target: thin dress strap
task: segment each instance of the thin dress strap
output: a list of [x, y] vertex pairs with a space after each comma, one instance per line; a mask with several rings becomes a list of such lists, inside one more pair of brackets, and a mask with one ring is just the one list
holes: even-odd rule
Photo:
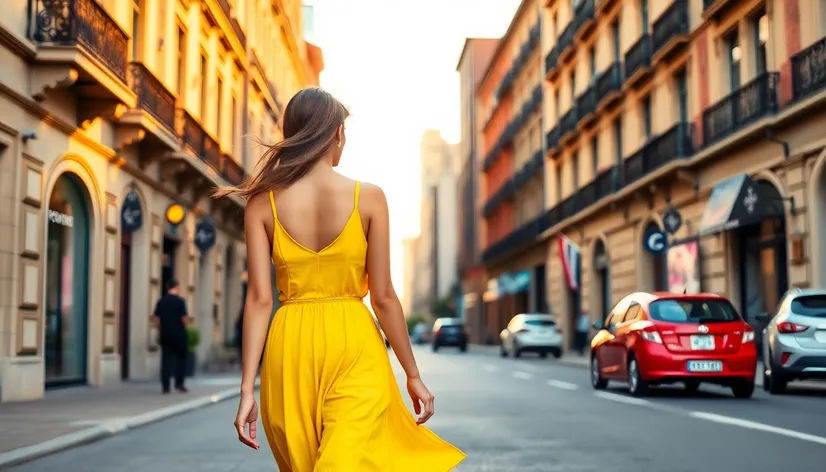
[[354, 212], [358, 211], [359, 196], [360, 186], [360, 182], [356, 181], [355, 185], [354, 200]]
[[277, 222], [277, 214], [274, 196], [274, 193], [271, 189], [269, 192], [269, 198], [271, 206], [274, 222]]
[[273, 231], [271, 245], [272, 243], [272, 254], [274, 257], [277, 246], [278, 232], [278, 227], [281, 225], [278, 219], [273, 190], [269, 190], [269, 198], [271, 206], [273, 218]]

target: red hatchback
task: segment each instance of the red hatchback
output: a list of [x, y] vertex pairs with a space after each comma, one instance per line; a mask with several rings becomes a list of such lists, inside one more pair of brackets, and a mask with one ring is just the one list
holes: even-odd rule
[[757, 355], [754, 330], [744, 321], [726, 298], [712, 294], [682, 295], [670, 293], [635, 293], [626, 297], [615, 306], [603, 325], [597, 323], [593, 326], [599, 331], [591, 342], [591, 379], [594, 389], [605, 389], [609, 380], [627, 381], [632, 395], [643, 396], [650, 386], [681, 382], [691, 391], [696, 391], [702, 381], [729, 386], [737, 398], [750, 398], [754, 392]]

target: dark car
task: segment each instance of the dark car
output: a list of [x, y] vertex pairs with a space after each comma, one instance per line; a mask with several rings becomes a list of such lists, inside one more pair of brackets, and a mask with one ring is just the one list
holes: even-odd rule
[[435, 353], [440, 347], [458, 347], [461, 352], [467, 351], [467, 335], [465, 331], [463, 321], [456, 318], [440, 318], [435, 321], [433, 328], [433, 335], [432, 348]]

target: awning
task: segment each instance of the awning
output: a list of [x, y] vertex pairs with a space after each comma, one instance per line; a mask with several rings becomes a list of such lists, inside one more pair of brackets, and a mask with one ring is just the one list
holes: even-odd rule
[[713, 188], [706, 208], [701, 219], [699, 235], [707, 235], [721, 232], [769, 219], [785, 217], [783, 200], [775, 188], [771, 184], [755, 181], [745, 174], [740, 174], [716, 184]]

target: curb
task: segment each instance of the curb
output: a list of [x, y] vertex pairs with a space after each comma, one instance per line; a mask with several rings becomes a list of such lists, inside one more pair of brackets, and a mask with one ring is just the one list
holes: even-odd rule
[[15, 466], [74, 447], [90, 443], [175, 416], [218, 403], [239, 396], [240, 392], [237, 387], [220, 391], [214, 394], [200, 397], [181, 403], [165, 407], [130, 417], [114, 420], [105, 421], [99, 425], [67, 434], [36, 444], [16, 449], [0, 454], [0, 472]]

